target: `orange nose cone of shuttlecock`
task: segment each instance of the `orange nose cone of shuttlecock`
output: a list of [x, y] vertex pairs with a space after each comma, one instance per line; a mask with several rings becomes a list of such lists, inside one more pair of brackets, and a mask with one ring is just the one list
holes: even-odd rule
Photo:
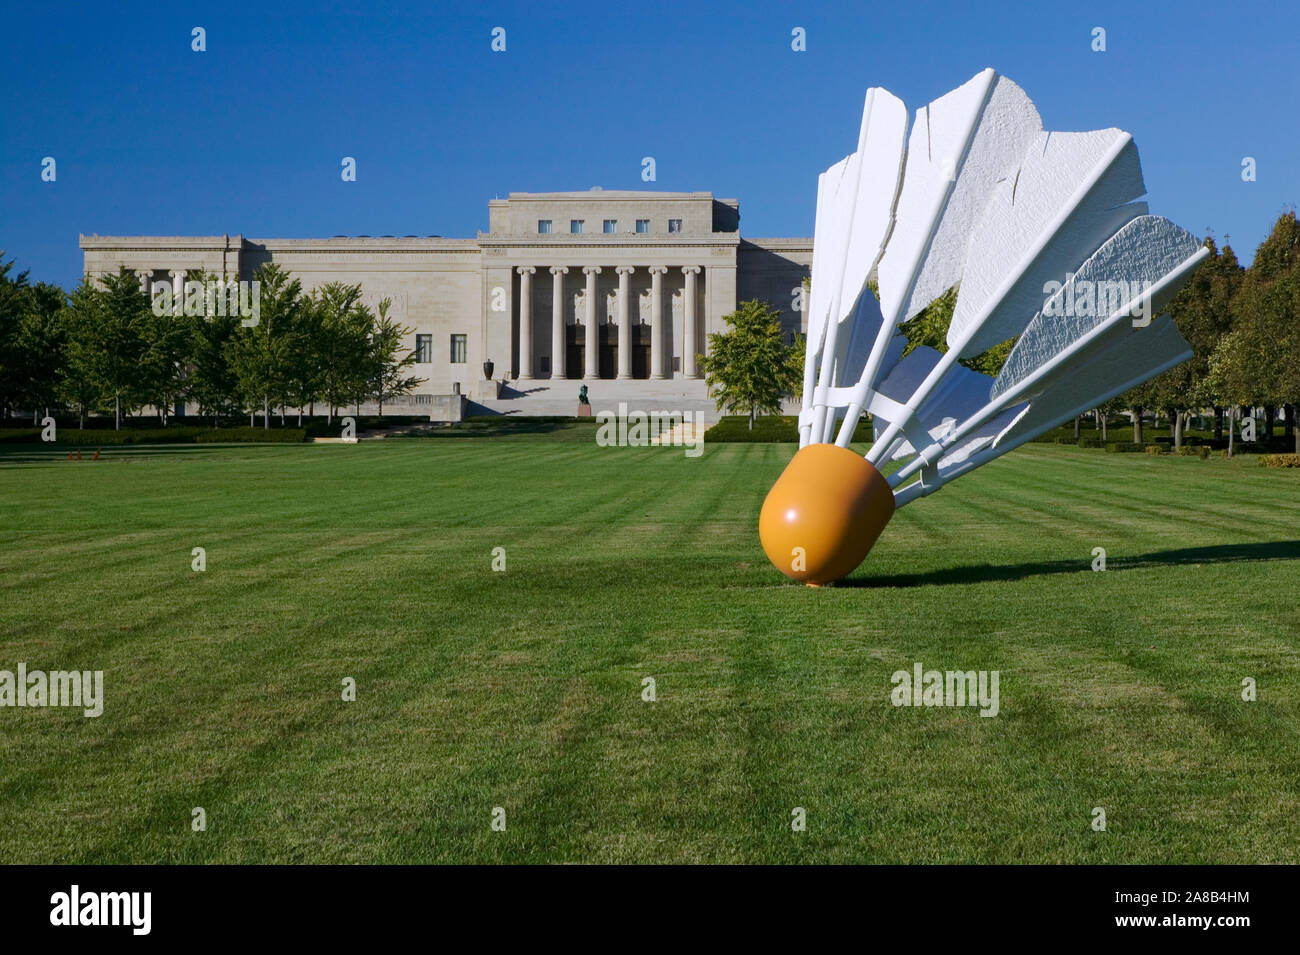
[[799, 450], [768, 493], [760, 514], [760, 537], [766, 554], [774, 566], [788, 577], [812, 585], [823, 585], [848, 575], [861, 563], [894, 513], [894, 496], [886, 480], [872, 464], [853, 451], [830, 444], [811, 444]]

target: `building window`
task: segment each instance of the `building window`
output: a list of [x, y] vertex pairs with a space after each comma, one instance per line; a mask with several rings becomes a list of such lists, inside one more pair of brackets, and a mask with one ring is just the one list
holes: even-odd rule
[[617, 220], [613, 219], [605, 219], [603, 223], [603, 232], [607, 234], [617, 233]]
[[580, 234], [584, 232], [584, 220], [573, 219], [570, 224], [570, 232], [573, 234]]
[[466, 334], [451, 334], [450, 362], [455, 363], [462, 363], [466, 362], [467, 338]]
[[650, 230], [650, 219], [636, 219], [635, 230], [637, 234], [648, 234]]
[[552, 234], [552, 220], [548, 219], [542, 219], [538, 221], [538, 226], [537, 228], [538, 234]]
[[670, 234], [682, 232], [682, 219], [668, 219], [668, 231]]
[[428, 363], [432, 362], [432, 334], [416, 334], [416, 345], [415, 350], [417, 363]]

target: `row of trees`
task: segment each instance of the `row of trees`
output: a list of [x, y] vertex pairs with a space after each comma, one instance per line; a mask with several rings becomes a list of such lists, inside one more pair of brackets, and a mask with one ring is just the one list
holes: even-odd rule
[[[1244, 269], [1228, 244], [1220, 251], [1211, 237], [1204, 241], [1211, 254], [1167, 308], [1170, 315], [1195, 352], [1189, 360], [1093, 411], [1103, 435], [1110, 414], [1128, 413], [1136, 442], [1143, 442], [1143, 420], [1151, 412], [1170, 421], [1174, 446], [1182, 446], [1187, 425], [1196, 415], [1213, 415], [1215, 440], [1222, 440], [1226, 421], [1231, 447], [1237, 419], [1257, 408], [1264, 412], [1256, 434], [1269, 438], [1279, 408], [1285, 410], [1286, 430], [1300, 454], [1300, 429], [1295, 426], [1300, 397], [1300, 224], [1293, 210], [1281, 214], [1267, 239], [1258, 247], [1252, 267]], [[751, 428], [758, 413], [778, 414], [783, 396], [798, 396], [802, 383], [802, 340], [789, 347], [782, 342], [779, 313], [763, 302], [744, 302], [736, 313], [725, 317], [729, 331], [711, 336], [709, 354], [700, 357], [711, 393], [725, 409], [748, 414]], [[924, 344], [943, 352], [958, 292], [952, 289], [902, 326], [911, 348]], [[961, 363], [981, 373], [996, 377], [1014, 344], [1013, 338]]]
[[[1098, 424], [1103, 430], [1108, 415], [1125, 412], [1132, 421], [1135, 441], [1143, 442], [1143, 421], [1148, 414], [1164, 415], [1170, 421], [1174, 446], [1181, 446], [1189, 419], [1202, 413], [1213, 416], [1215, 440], [1221, 440], [1227, 422], [1231, 442], [1233, 422], [1257, 407], [1264, 411], [1259, 434], [1269, 436], [1279, 408], [1285, 409], [1287, 434], [1294, 436], [1300, 454], [1300, 430], [1294, 427], [1300, 396], [1300, 225], [1293, 210], [1281, 214], [1268, 238], [1258, 247], [1252, 267], [1244, 269], [1228, 244], [1220, 251], [1211, 237], [1204, 240], [1211, 253], [1167, 308], [1169, 314], [1195, 352], [1191, 359], [1094, 410]], [[903, 326], [911, 347], [922, 344], [946, 351], [946, 336], [958, 293], [952, 289]], [[961, 363], [993, 377], [997, 374], [1015, 342], [1010, 340]]]
[[[170, 409], [180, 401], [193, 401], [215, 423], [222, 417], [258, 412], [268, 428], [272, 411], [278, 409], [282, 422], [287, 407], [313, 415], [319, 402], [331, 419], [341, 409], [370, 399], [380, 404], [410, 392], [424, 380], [409, 374], [417, 355], [403, 348], [403, 339], [414, 331], [391, 318], [388, 298], [372, 310], [362, 300], [362, 286], [330, 282], [305, 295], [300, 281], [272, 263], [260, 267], [253, 277], [260, 285], [260, 314], [256, 324], [245, 325], [239, 316], [157, 315], [135, 276], [126, 270], [94, 280], [87, 278], [69, 295], [56, 285], [28, 283], [26, 272], [15, 276], [0, 252], [0, 410], [6, 418], [16, 409], [70, 408], [77, 411], [84, 427], [86, 413], [112, 412], [117, 428], [126, 414], [151, 405], [165, 426]], [[208, 277], [200, 273], [193, 280], [206, 284]]]
[[1216, 439], [1222, 437], [1226, 412], [1231, 441], [1233, 421], [1256, 407], [1263, 410], [1262, 434], [1270, 435], [1278, 408], [1285, 409], [1287, 432], [1295, 436], [1296, 450], [1300, 454], [1300, 430], [1294, 426], [1300, 400], [1300, 225], [1293, 210], [1280, 215], [1267, 239], [1258, 247], [1252, 266], [1243, 270], [1229, 244], [1221, 252], [1210, 238], [1205, 241], [1212, 254], [1170, 305], [1169, 313], [1195, 351], [1193, 358], [1122, 397], [1123, 406], [1135, 412], [1135, 440], [1141, 441], [1140, 423], [1143, 410], [1162, 411], [1172, 422], [1175, 444], [1181, 444], [1186, 419], [1199, 411], [1213, 409]]

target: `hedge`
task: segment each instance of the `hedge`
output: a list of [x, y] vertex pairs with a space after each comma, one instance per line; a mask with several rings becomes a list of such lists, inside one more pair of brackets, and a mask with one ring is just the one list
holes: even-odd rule
[[[302, 443], [306, 437], [306, 429], [280, 428], [267, 430], [259, 427], [244, 427], [231, 428], [175, 427], [152, 429], [101, 430], [97, 429], [57, 429], [55, 441], [50, 446], [94, 447], [157, 444], [236, 443]], [[0, 442], [33, 444], [40, 443], [40, 429], [0, 429]]]
[[234, 428], [204, 429], [195, 437], [195, 443], [303, 443], [307, 436], [306, 429], [291, 428], [266, 429], [246, 426]]
[[1272, 468], [1300, 468], [1300, 454], [1268, 454], [1259, 456], [1259, 462], [1261, 466]]
[[760, 416], [755, 420], [753, 431], [749, 429], [747, 416], [725, 416], [705, 432], [704, 439], [706, 443], [719, 442], [745, 443], [750, 442], [774, 442], [778, 443], [795, 442], [799, 440], [797, 416]]
[[1141, 443], [1131, 442], [1113, 442], [1105, 445], [1105, 451], [1112, 453], [1140, 453], [1144, 451], [1145, 445]]
[[[494, 414], [496, 415], [474, 415], [462, 417], [462, 423], [470, 423], [497, 424], [503, 421], [520, 421], [532, 423], [544, 423], [551, 424], [566, 423], [584, 420], [589, 421], [595, 421], [594, 414], [592, 418], [580, 419], [575, 416], [535, 416]], [[427, 417], [418, 420], [423, 423], [428, 423]]]

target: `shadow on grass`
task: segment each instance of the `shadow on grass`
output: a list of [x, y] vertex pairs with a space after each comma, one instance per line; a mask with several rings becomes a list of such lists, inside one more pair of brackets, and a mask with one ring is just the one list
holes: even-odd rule
[[[1092, 573], [1090, 558], [1076, 560], [1042, 561], [1011, 565], [982, 565], [948, 568], [915, 574], [857, 577], [839, 581], [836, 587], [879, 588], [907, 588], [919, 586], [965, 584], [1019, 580], [1044, 575], [1072, 573]], [[1300, 560], [1300, 540], [1222, 545], [1164, 551], [1129, 557], [1107, 557], [1107, 572], [1157, 567], [1282, 560]]]
[[[19, 467], [26, 465], [45, 465], [62, 461], [70, 463], [102, 463], [129, 457], [148, 457], [164, 455], [179, 455], [190, 456], [214, 454], [241, 447], [262, 446], [239, 442], [228, 444], [205, 443], [195, 444], [177, 442], [168, 444], [112, 445], [97, 446], [93, 445], [70, 446], [66, 445], [28, 444], [0, 445], [0, 465]], [[78, 450], [83, 455], [79, 462], [74, 458]], [[97, 448], [100, 452], [98, 461], [93, 460]], [[69, 460], [69, 454], [74, 456], [73, 460]], [[283, 445], [291, 448], [297, 445]]]

